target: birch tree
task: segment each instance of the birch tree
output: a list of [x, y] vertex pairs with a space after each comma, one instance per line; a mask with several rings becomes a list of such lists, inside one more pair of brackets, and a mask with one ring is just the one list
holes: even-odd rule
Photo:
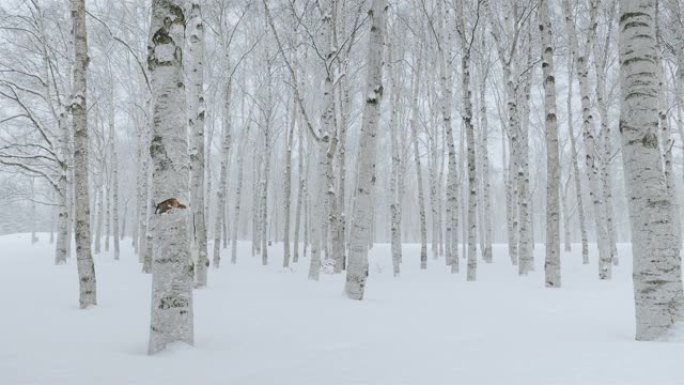
[[205, 221], [204, 178], [205, 170], [204, 129], [205, 111], [204, 88], [204, 28], [200, 3], [194, 0], [190, 3], [190, 11], [187, 23], [187, 53], [186, 57], [188, 69], [188, 80], [190, 84], [188, 88], [188, 128], [190, 133], [191, 143], [189, 151], [191, 176], [191, 196], [193, 248], [198, 257], [195, 266], [195, 287], [203, 287], [207, 285], [207, 268], [209, 264], [207, 245], [207, 233]]
[[85, 0], [71, 0], [74, 46], [73, 93], [70, 107], [72, 116], [74, 139], [74, 145], [75, 221], [76, 255], [80, 289], [79, 303], [82, 309], [97, 304], [96, 297], [96, 280], [91, 248], [90, 223], [90, 201], [88, 187], [88, 168], [89, 150], [87, 111], [87, 79], [88, 55]]
[[657, 44], [655, 33], [655, 0], [620, 0], [620, 25], [619, 42], [622, 97], [620, 120], [620, 129], [622, 140], [622, 154], [629, 208], [633, 250], [633, 274], [636, 311], [636, 340], [653, 340], [663, 337], [681, 318], [684, 295], [682, 285], [680, 248], [673, 227], [673, 205], [667, 191], [667, 185], [658, 148], [658, 87], [657, 70], [655, 61]]
[[152, 290], [150, 335], [148, 353], [154, 354], [164, 349], [169, 343], [178, 341], [193, 344], [193, 302], [192, 291], [194, 272], [190, 257], [188, 224], [190, 220], [190, 214], [186, 207], [188, 200], [189, 187], [188, 174], [189, 168], [187, 130], [186, 99], [183, 67], [183, 54], [185, 50], [185, 34], [186, 16], [189, 4], [185, 1], [155, 0], [152, 5], [152, 17], [148, 45], [148, 69], [152, 79], [154, 102], [154, 133], [150, 148], [150, 152], [154, 163], [153, 184], [153, 199], [157, 206], [153, 218], [155, 251], [152, 266]]
[[[600, 180], [601, 165], [599, 147], [597, 143], [593, 117], [590, 103], [588, 55], [594, 42], [594, 28], [588, 29], [584, 50], [580, 50], [576, 29], [572, 16], [570, 0], [563, 0], [563, 6], [566, 28], [566, 33], [569, 39], [572, 56], [576, 58], [576, 68], [580, 89], [582, 116], [582, 133], [586, 155], [586, 164], [590, 188], [589, 192], [594, 210], [596, 236], [599, 252], [599, 279], [609, 279], [611, 274], [611, 265], [608, 233], [606, 224], [603, 192]], [[596, 21], [596, 9], [592, 7], [590, 26]]]
[[384, 54], [386, 21], [388, 6], [387, 0], [373, 0], [369, 15], [371, 23], [367, 61], [368, 68], [366, 90], [358, 157], [359, 161], [357, 184], [357, 196], [353, 210], [351, 234], [351, 242], [345, 289], [347, 295], [350, 299], [363, 300], [366, 280], [368, 275], [368, 252], [371, 221], [373, 186], [375, 182], [376, 133], [380, 117], [380, 107], [383, 96], [383, 60]]
[[561, 287], [560, 264], [560, 166], [556, 104], [554, 57], [554, 46], [551, 20], [549, 16], [549, 3], [545, 0], [540, 0], [539, 8], [540, 16], [539, 28], [542, 36], [542, 63], [544, 95], [546, 150], [547, 154], [546, 161], [547, 178], [546, 185], [546, 242], [545, 279], [546, 287]]

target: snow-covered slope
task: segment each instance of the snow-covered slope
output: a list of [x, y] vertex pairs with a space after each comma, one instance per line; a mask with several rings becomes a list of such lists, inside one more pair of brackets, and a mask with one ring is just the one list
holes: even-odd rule
[[485, 384], [684, 385], [684, 342], [654, 343], [635, 342], [629, 247], [621, 244], [621, 266], [616, 268], [613, 281], [598, 281], [595, 257], [590, 266], [582, 266], [579, 251], [562, 255], [563, 289], [544, 289], [542, 246], [536, 247], [536, 271], [522, 279], [510, 265], [504, 244], [494, 248], [494, 265], [479, 264], [478, 282], [465, 282], [464, 274], [450, 275], [442, 259], [429, 261], [428, 271], [420, 271], [418, 245], [405, 245], [402, 277], [393, 278], [388, 244], [371, 249], [370, 275], [364, 302], [354, 302], [343, 296], [344, 277], [322, 274], [320, 283], [307, 281], [308, 258], [288, 270], [281, 269], [281, 244], [270, 248], [271, 265], [262, 268], [260, 258], [249, 256], [249, 243], [240, 243], [238, 265], [224, 264], [220, 270], [210, 269], [209, 287], [195, 292], [195, 347], [177, 346], [154, 357], [146, 356], [150, 310], [150, 276], [143, 275], [126, 239], [120, 262], [105, 254], [95, 256], [99, 306], [79, 311], [77, 276], [73, 257], [63, 266], [53, 266], [53, 248], [42, 233], [40, 243], [31, 247], [28, 235], [0, 236], [0, 291], [3, 297], [0, 314], [0, 385], [154, 385], [273, 384], [314, 385]]

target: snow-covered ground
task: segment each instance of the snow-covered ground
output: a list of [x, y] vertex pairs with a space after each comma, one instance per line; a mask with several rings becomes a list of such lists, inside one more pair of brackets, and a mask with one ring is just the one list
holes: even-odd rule
[[27, 234], [0, 236], [0, 385], [202, 385], [225, 384], [362, 385], [485, 384], [684, 385], [684, 342], [653, 343], [635, 342], [629, 245], [621, 245], [621, 266], [615, 269], [613, 281], [599, 282], [595, 263], [583, 267], [578, 247], [562, 256], [563, 289], [545, 289], [543, 283], [543, 245], [536, 245], [536, 272], [521, 279], [509, 262], [504, 244], [495, 247], [495, 264], [479, 263], [478, 282], [466, 282], [464, 274], [450, 275], [442, 259], [429, 261], [428, 271], [419, 270], [418, 245], [406, 245], [401, 278], [393, 278], [388, 245], [378, 244], [372, 251], [366, 298], [361, 302], [350, 301], [342, 295], [344, 276], [322, 275], [320, 282], [307, 281], [308, 257], [288, 271], [282, 268], [280, 244], [269, 248], [270, 266], [262, 267], [260, 259], [249, 256], [249, 243], [239, 243], [238, 264], [210, 270], [209, 287], [195, 292], [195, 347], [176, 346], [154, 357], [146, 356], [149, 320], [150, 277], [143, 274], [127, 239], [124, 243], [120, 262], [104, 253], [95, 257], [99, 306], [79, 311], [75, 261], [72, 257], [67, 265], [55, 266], [47, 234], [40, 234], [41, 242], [32, 246]]

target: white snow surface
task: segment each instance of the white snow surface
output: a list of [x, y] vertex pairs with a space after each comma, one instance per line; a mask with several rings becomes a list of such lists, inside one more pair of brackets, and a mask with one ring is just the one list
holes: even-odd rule
[[594, 247], [592, 265], [582, 265], [577, 244], [572, 253], [562, 253], [562, 289], [545, 289], [543, 275], [543, 244], [535, 247], [536, 270], [527, 277], [518, 277], [507, 256], [505, 244], [494, 246], [494, 264], [479, 263], [478, 282], [465, 282], [465, 272], [452, 276], [442, 260], [429, 259], [427, 272], [419, 270], [419, 245], [405, 245], [401, 277], [393, 278], [389, 245], [379, 243], [371, 250], [370, 271], [365, 299], [359, 303], [343, 296], [344, 275], [322, 275], [319, 282], [308, 281], [308, 257], [286, 270], [281, 267], [282, 244], [275, 244], [269, 249], [270, 265], [263, 268], [260, 257], [250, 257], [250, 243], [240, 242], [237, 266], [229, 264], [226, 251], [221, 269], [209, 269], [209, 288], [195, 291], [195, 346], [176, 345], [156, 356], [146, 356], [150, 312], [151, 276], [143, 274], [128, 240], [123, 243], [120, 262], [104, 252], [95, 258], [98, 289], [98, 306], [79, 311], [77, 272], [73, 256], [66, 265], [56, 266], [47, 234], [40, 234], [41, 243], [31, 246], [29, 234], [0, 236], [0, 292], [4, 293], [0, 318], [0, 385], [206, 385], [221, 384], [366, 385], [481, 384], [684, 385], [684, 337], [670, 342], [635, 342], [630, 245], [620, 245], [621, 266], [616, 267], [612, 281], [598, 281]]

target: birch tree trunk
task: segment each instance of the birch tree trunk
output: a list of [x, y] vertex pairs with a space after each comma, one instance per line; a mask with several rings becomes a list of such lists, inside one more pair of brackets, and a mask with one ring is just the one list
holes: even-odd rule
[[[600, 180], [600, 162], [593, 124], [593, 116], [591, 112], [589, 85], [589, 73], [586, 53], [580, 53], [574, 24], [572, 20], [570, 4], [569, 0], [563, 0], [563, 5], [566, 23], [566, 30], [569, 38], [572, 55], [577, 58], [577, 74], [580, 87], [583, 127], [583, 137], [586, 154], [586, 165], [589, 179], [590, 191], [590, 196], [594, 209], [596, 236], [599, 252], [599, 279], [609, 279], [611, 275], [611, 267], [608, 232], [606, 227], [605, 210]], [[589, 28], [586, 46], [587, 52], [592, 45], [594, 38], [593, 29]], [[592, 8], [590, 25], [595, 24], [596, 10]]]
[[222, 223], [224, 219], [226, 202], [228, 170], [228, 164], [230, 156], [232, 137], [232, 127], [230, 115], [230, 110], [232, 94], [232, 76], [226, 80], [224, 96], [223, 119], [223, 130], [222, 153], [220, 170], [219, 185], [217, 189], [217, 204], [214, 228], [213, 257], [213, 263], [216, 268], [220, 265], [220, 255]]
[[[677, 244], [681, 245], [682, 241], [681, 234], [681, 226], [678, 195], [677, 188], [674, 180], [673, 157], [672, 149], [674, 146], [674, 142], [668, 117], [668, 113], [669, 107], [667, 95], [666, 82], [663, 65], [663, 48], [660, 42], [656, 49], [657, 55], [655, 59], [656, 70], [656, 74], [658, 81], [658, 111], [661, 153], [662, 153], [663, 166], [668, 195], [673, 207], [673, 226]], [[661, 30], [659, 22], [657, 18], [655, 22], [656, 30], [656, 36], [660, 36]], [[659, 3], [656, 1], [656, 15], [658, 15]]]
[[654, 24], [656, 16], [654, 0], [620, 0], [620, 61], [622, 97], [620, 124], [625, 181], [628, 196], [633, 250], [633, 273], [636, 310], [636, 340], [653, 340], [663, 337], [680, 319], [684, 300], [682, 285], [680, 248], [673, 230], [673, 205], [670, 198], [658, 148], [658, 84], [656, 62], [656, 40]]
[[188, 3], [184, 1], [155, 0], [152, 5], [152, 15], [148, 46], [148, 68], [151, 76], [154, 99], [154, 133], [150, 148], [150, 152], [154, 163], [153, 184], [153, 198], [157, 205], [154, 217], [155, 252], [152, 267], [152, 290], [150, 335], [148, 353], [153, 354], [165, 349], [167, 344], [178, 341], [193, 345], [193, 301], [192, 292], [194, 273], [190, 257], [188, 224], [190, 220], [190, 213], [186, 208], [189, 192], [189, 170], [186, 104], [183, 63], [183, 54], [185, 46], [185, 28]]
[[389, 127], [390, 131], [391, 160], [390, 187], [390, 231], [393, 274], [396, 278], [400, 273], [400, 266], [402, 254], [401, 235], [400, 221], [401, 201], [399, 200], [398, 185], [398, 181], [403, 176], [399, 174], [401, 169], [400, 162], [401, 163], [397, 124], [399, 124], [400, 92], [397, 76], [398, 70], [392, 67], [396, 60], [395, 54], [396, 50], [394, 40], [388, 47], [390, 62], [388, 66], [392, 96]]
[[473, 114], [472, 95], [470, 88], [471, 79], [470, 68], [470, 58], [472, 42], [475, 37], [473, 32], [468, 39], [463, 13], [464, 13], [463, 1], [459, 1], [460, 12], [457, 7], [457, 27], [460, 31], [462, 52], [462, 84], [463, 120], [466, 134], [467, 156], [468, 179], [467, 218], [467, 242], [468, 246], [467, 263], [467, 281], [476, 281], [477, 263], [477, 202], [478, 198], [477, 193], [476, 163], [475, 144], [475, 130], [472, 121]]
[[[482, 241], [483, 247], [481, 251], [483, 259], [486, 263], [493, 263], [492, 245], [493, 239], [491, 197], [491, 187], [488, 142], [489, 131], [486, 86], [489, 73], [490, 60], [488, 56], [480, 61], [479, 70], [480, 93], [479, 97], [480, 103], [480, 151], [481, 167], [482, 201], [483, 202], [482, 213], [483, 240]], [[486, 52], [487, 48], [485, 36], [481, 38], [481, 48], [482, 52]], [[480, 55], [485, 57], [485, 54]]]
[[70, 203], [69, 196], [70, 185], [68, 179], [69, 140], [70, 134], [66, 121], [66, 114], [64, 110], [60, 108], [58, 124], [62, 135], [60, 139], [60, 149], [62, 157], [59, 166], [60, 173], [58, 182], [59, 190], [58, 223], [58, 229], [56, 247], [55, 264], [61, 264], [66, 263], [70, 233], [69, 229], [71, 225], [69, 214]]
[[[304, 165], [305, 150], [304, 149], [304, 129], [301, 124], [297, 127], [298, 135], [298, 186], [297, 199], [295, 213], [294, 245], [293, 259], [293, 263], [297, 263], [299, 259], [299, 244], [302, 216], [304, 197], [306, 194], [306, 177]], [[306, 248], [306, 241], [304, 241], [304, 251]]]
[[551, 21], [549, 15], [549, 3], [545, 0], [540, 0], [540, 22], [539, 26], [542, 37], [542, 65], [544, 92], [545, 125], [546, 149], [547, 153], [546, 162], [547, 179], [546, 194], [546, 247], [545, 270], [545, 287], [561, 287], [560, 260], [560, 167], [558, 134], [556, 106], [555, 75], [553, 53], [554, 55], [554, 45]]
[[[231, 250], [231, 263], [236, 265], [237, 257], [237, 248], [238, 230], [241, 212], [241, 202], [243, 185], [244, 161], [243, 152], [239, 152], [238, 155], [237, 164], [238, 172], [235, 199], [235, 209], [233, 215], [232, 237]], [[251, 111], [243, 134], [242, 144], [244, 144], [249, 136], [249, 132], [250, 124], [249, 119], [251, 119]]]
[[[612, 151], [611, 134], [606, 96], [607, 57], [609, 53], [609, 45], [611, 40], [612, 22], [608, 22], [606, 28], [605, 45], [593, 44], [594, 64], [596, 76], [596, 103], [598, 108], [603, 145], [603, 154], [601, 168], [601, 178], [605, 211], [606, 228], [608, 235], [608, 249], [610, 253], [610, 259], [614, 265], [618, 265], [618, 259], [616, 243], [616, 237], [613, 219], [612, 179], [610, 171], [611, 155]], [[614, 7], [608, 4], [608, 19], [612, 21], [614, 14]], [[597, 0], [591, 0], [591, 6], [597, 9], [595, 12], [598, 12], [598, 8], [601, 2]], [[593, 23], [592, 28], [596, 28], [597, 23]]]
[[[110, 187], [111, 195], [111, 210], [112, 214], [111, 219], [111, 233], [108, 233], [108, 237], [111, 234], [114, 245], [114, 260], [119, 260], [120, 256], [119, 218], [119, 190], [118, 163], [118, 156], [116, 142], [116, 131], [114, 109], [114, 91], [115, 87], [113, 81], [110, 81], [111, 88], [109, 98], [109, 114], [108, 118], [109, 128], [109, 148], [110, 157], [109, 161], [111, 172], [111, 183]], [[110, 69], [110, 77], [111, 75], [111, 67]]]
[[373, 0], [369, 15], [371, 22], [367, 63], [368, 67], [365, 104], [363, 114], [358, 158], [359, 164], [357, 186], [357, 195], [352, 216], [351, 243], [345, 289], [347, 295], [350, 299], [363, 300], [365, 285], [368, 274], [368, 252], [371, 221], [373, 187], [375, 183], [376, 133], [380, 117], [380, 107], [383, 95], [383, 87], [382, 78], [385, 41], [386, 17], [388, 6], [387, 0]]
[[290, 263], [290, 229], [291, 215], [292, 179], [292, 149], [294, 142], [294, 132], [296, 124], [296, 100], [294, 96], [291, 101], [292, 105], [289, 115], [289, 127], [286, 139], [286, 157], [284, 189], [284, 195], [283, 199], [284, 207], [284, 231], [283, 246], [284, 248], [283, 267], [288, 268]]
[[[412, 95], [412, 106], [410, 126], [411, 126], [411, 135], [413, 144], [414, 156], [417, 178], [418, 199], [420, 231], [421, 246], [420, 251], [420, 266], [422, 270], [427, 269], [427, 230], [424, 193], [422, 171], [420, 156], [418, 136], [418, 116], [419, 112], [418, 105], [418, 99], [420, 91], [420, 70], [422, 62], [421, 56], [423, 51], [421, 45], [418, 56], [417, 54], [414, 72]], [[453, 262], [458, 264], [458, 257]], [[458, 266], [454, 269], [458, 270]], [[452, 270], [455, 268], [452, 265]]]
[[[204, 29], [200, 3], [196, 0], [191, 1], [189, 17], [187, 21], [187, 53], [186, 57], [188, 68], [188, 77], [189, 82], [187, 103], [188, 107], [188, 125], [190, 141], [189, 157], [190, 157], [192, 228], [193, 241], [192, 245], [195, 249], [191, 254], [197, 253], [197, 262], [195, 266], [195, 287], [201, 288], [207, 286], [207, 270], [209, 263], [207, 245], [207, 234], [204, 211], [204, 179], [205, 167], [204, 130], [205, 112], [204, 89]], [[220, 258], [215, 261], [217, 268]]]
[[85, 0], [71, 0], [74, 46], [73, 91], [71, 106], [74, 140], [75, 220], [75, 230], [77, 265], [80, 291], [79, 300], [80, 308], [84, 309], [92, 305], [96, 305], [96, 281], [94, 265], [91, 250], [90, 217], [90, 204], [88, 180], [89, 150], [87, 111], [87, 68], [89, 60], [88, 56]]
[[572, 69], [573, 59], [570, 55], [568, 66], [568, 92], [567, 103], [568, 125], [568, 133], [570, 138], [571, 148], [571, 158], [575, 191], [582, 248], [582, 258], [583, 264], [589, 264], [588, 247], [588, 240], [584, 207], [584, 201], [580, 178], [578, 162], [578, 151], [574, 131], [572, 94], [573, 96], [573, 74]]
[[446, 136], [448, 164], [446, 188], [446, 235], [445, 258], [447, 265], [451, 266], [451, 272], [455, 273], [459, 271], [458, 250], [458, 174], [456, 156], [456, 149], [454, 144], [452, 116], [451, 112], [453, 101], [453, 69], [451, 65], [452, 28], [450, 24], [451, 16], [451, 6], [443, 7], [444, 17], [440, 18], [442, 24], [441, 29], [445, 38], [444, 47], [440, 51], [440, 81], [442, 88], [442, 102], [441, 106], [442, 120]]

